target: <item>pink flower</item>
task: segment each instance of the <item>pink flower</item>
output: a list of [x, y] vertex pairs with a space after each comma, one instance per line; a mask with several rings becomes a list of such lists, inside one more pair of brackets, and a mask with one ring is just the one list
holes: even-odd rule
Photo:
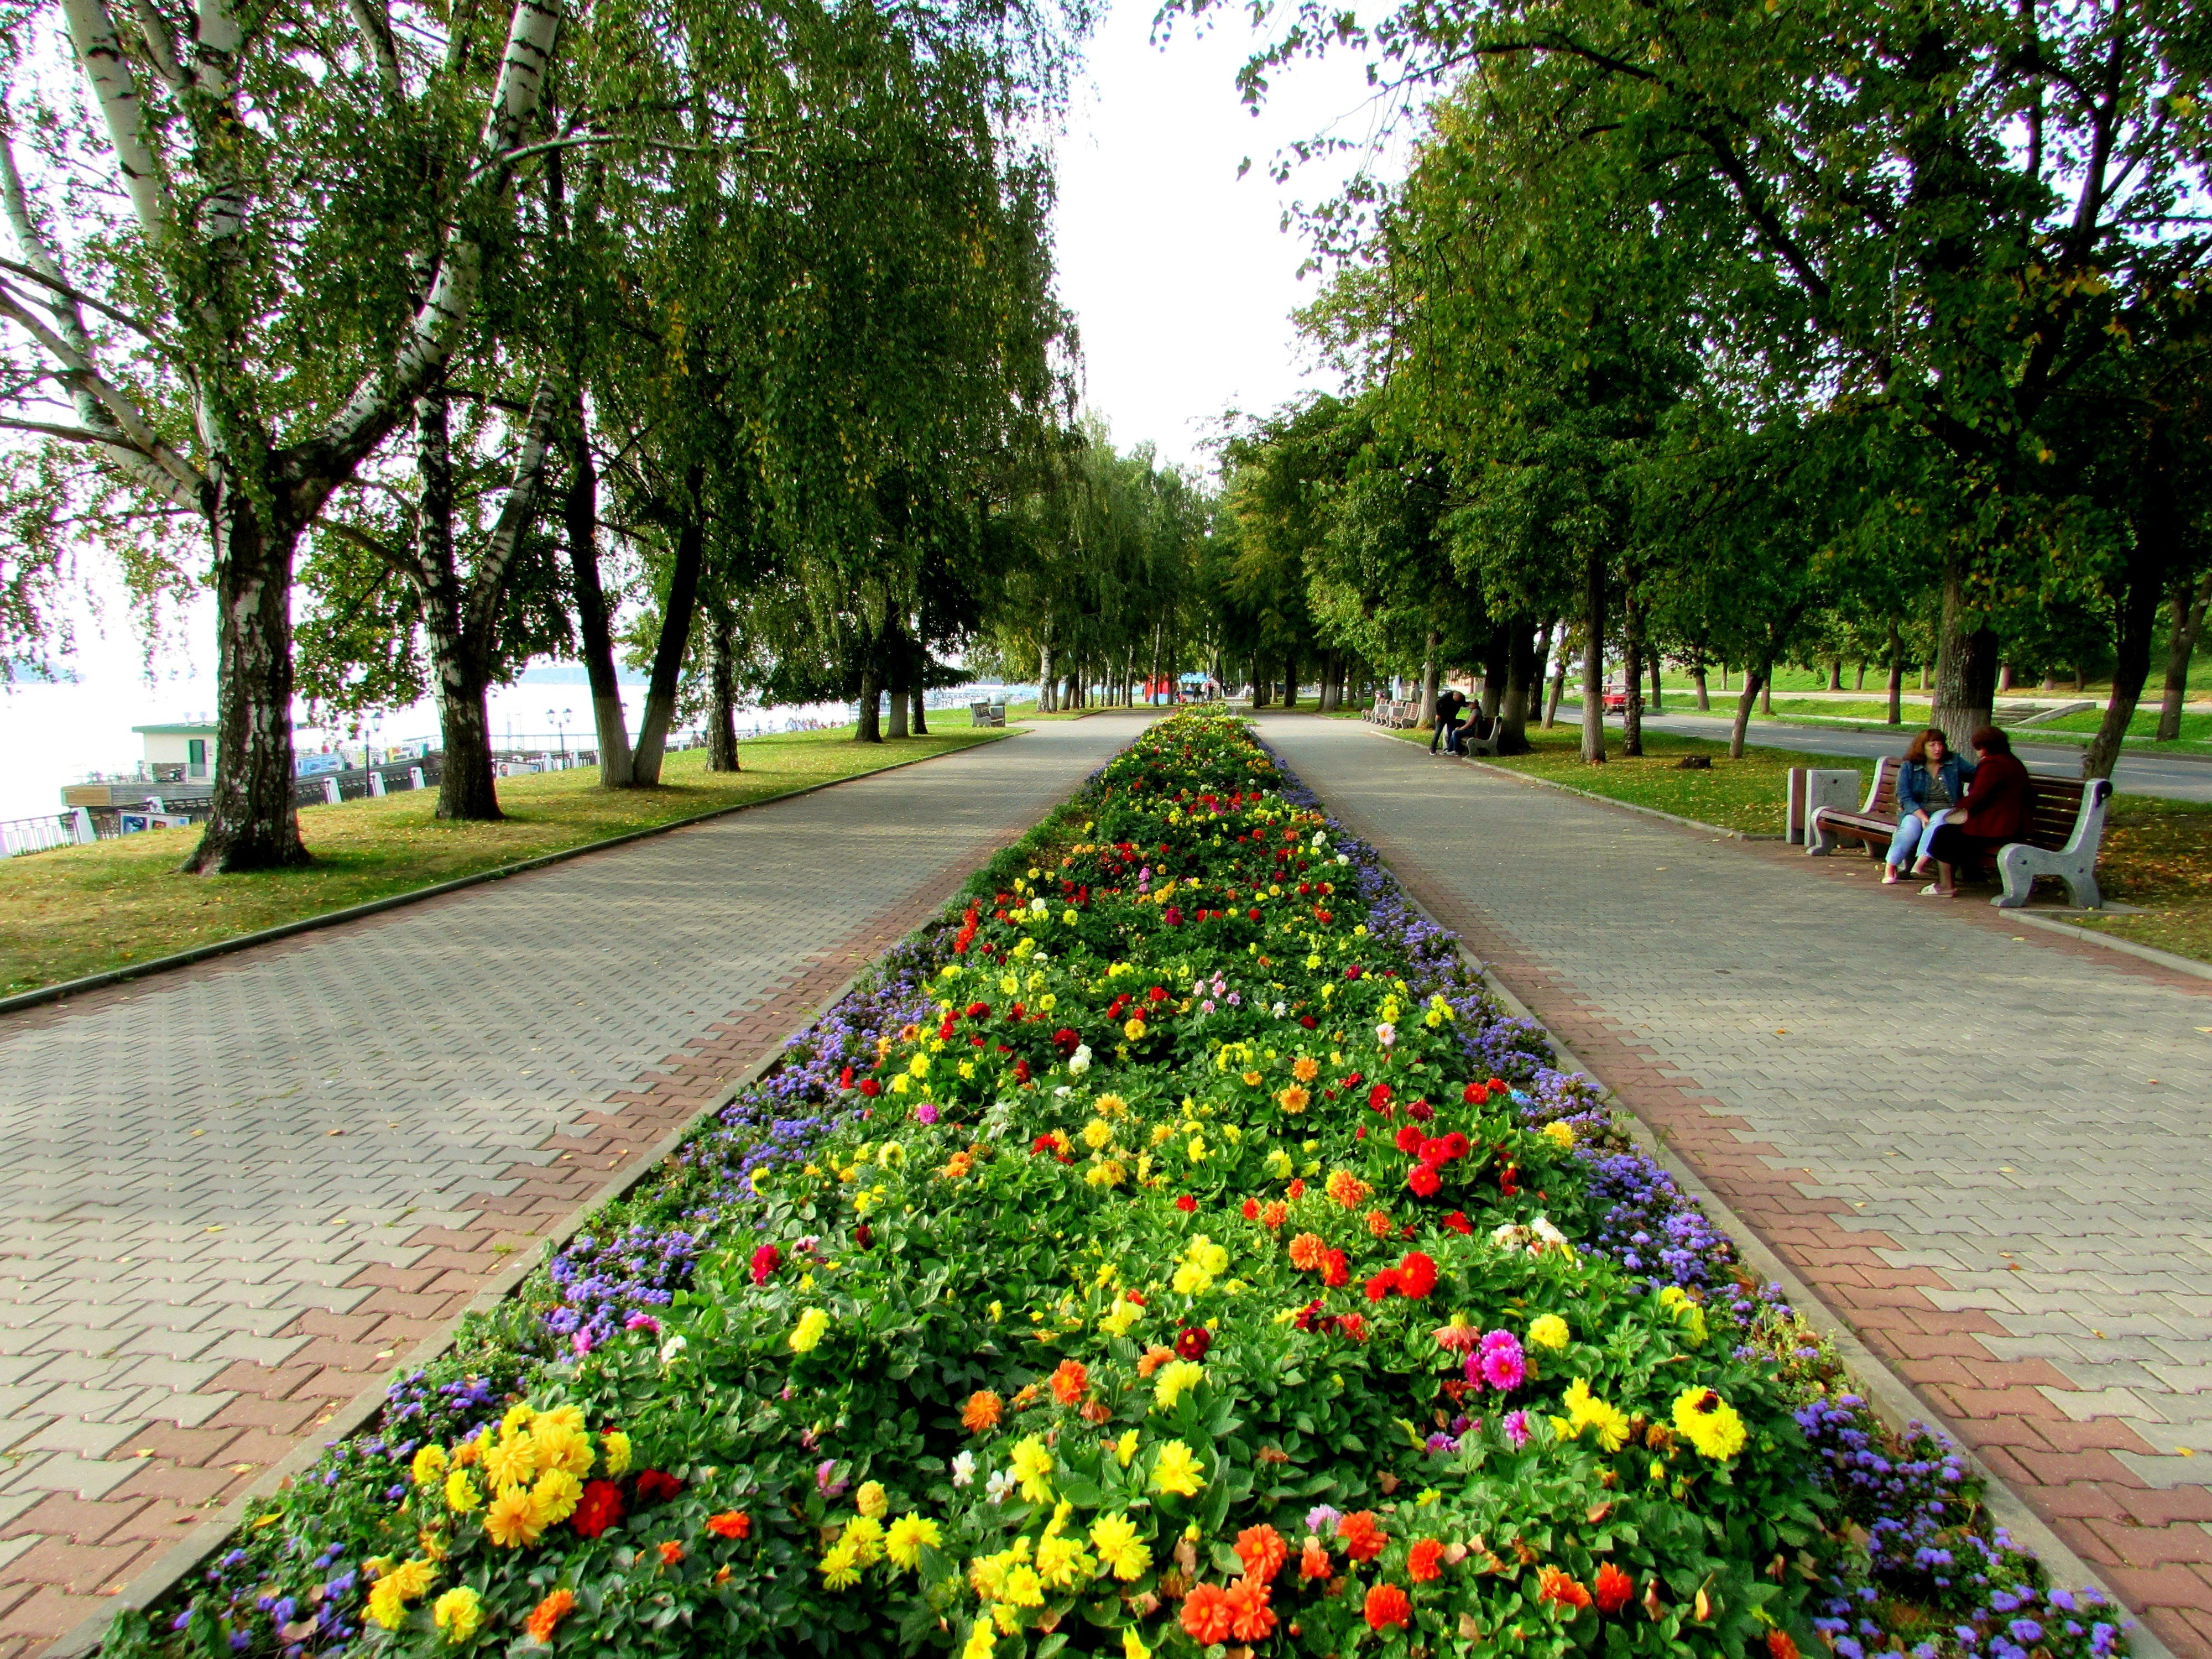
[[580, 1329], [573, 1334], [571, 1342], [572, 1351], [580, 1357], [587, 1355], [592, 1352], [592, 1343], [588, 1329]]
[[625, 1321], [624, 1327], [626, 1330], [647, 1330], [656, 1335], [659, 1334], [661, 1328], [658, 1321], [642, 1312], [634, 1312]]
[[1517, 1410], [1507, 1414], [1502, 1424], [1503, 1431], [1510, 1443], [1516, 1448], [1524, 1445], [1529, 1437], [1528, 1414], [1524, 1411]]
[[1516, 1337], [1510, 1331], [1499, 1329], [1484, 1334], [1479, 1353], [1469, 1357], [1466, 1368], [1469, 1382], [1480, 1380], [1503, 1393], [1521, 1386], [1526, 1376], [1526, 1356]]
[[915, 1115], [917, 1121], [926, 1126], [933, 1125], [939, 1120], [939, 1111], [936, 1103], [925, 1102], [915, 1109]]

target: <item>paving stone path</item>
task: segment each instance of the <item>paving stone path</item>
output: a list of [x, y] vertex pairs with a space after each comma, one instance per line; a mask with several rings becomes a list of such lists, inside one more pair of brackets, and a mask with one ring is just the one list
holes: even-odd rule
[[1276, 715], [1262, 731], [1330, 807], [1372, 839], [1410, 888], [1650, 1125], [2182, 1656], [2212, 1656], [2212, 982], [2010, 922], [1983, 902], [1944, 902], [1878, 884], [1867, 862], [1715, 837], [1449, 761], [1352, 722]]
[[695, 1115], [853, 973], [941, 904], [984, 857], [1025, 829], [1136, 732], [1140, 715], [1045, 724], [998, 743], [0, 1021], [0, 1659], [67, 1632], [376, 1377], [634, 1158]]

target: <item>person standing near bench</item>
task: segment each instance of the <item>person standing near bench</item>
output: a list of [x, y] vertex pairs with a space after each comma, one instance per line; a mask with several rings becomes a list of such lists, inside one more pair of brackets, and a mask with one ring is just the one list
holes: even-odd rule
[[1430, 752], [1437, 754], [1439, 740], [1443, 743], [1446, 753], [1456, 753], [1455, 735], [1460, 711], [1467, 701], [1455, 689], [1448, 689], [1438, 696], [1436, 708], [1436, 720]]
[[1949, 751], [1946, 733], [1931, 726], [1915, 737], [1909, 745], [1896, 779], [1897, 826], [1886, 854], [1882, 883], [1896, 884], [1918, 850], [1923, 862], [1916, 873], [1925, 873], [1926, 846], [1934, 829], [1965, 799], [1966, 780], [1972, 777], [1975, 767]]
[[1937, 880], [1920, 890], [1925, 896], [1955, 897], [1958, 872], [1977, 873], [1986, 858], [2006, 843], [2024, 839], [2028, 827], [2032, 782], [2025, 765], [2012, 755], [2007, 734], [1993, 726], [1984, 726], [1972, 735], [1978, 762], [1966, 789], [1965, 821], [1937, 824], [1923, 852], [1936, 864]]

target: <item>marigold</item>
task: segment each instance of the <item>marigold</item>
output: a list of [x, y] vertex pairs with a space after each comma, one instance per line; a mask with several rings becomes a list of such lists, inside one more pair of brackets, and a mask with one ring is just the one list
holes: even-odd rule
[[1337, 1525], [1337, 1539], [1349, 1557], [1355, 1562], [1370, 1561], [1382, 1553], [1389, 1541], [1372, 1511], [1357, 1511], [1341, 1517]]
[[540, 1644], [549, 1644], [561, 1620], [573, 1610], [575, 1605], [575, 1597], [568, 1589], [562, 1588], [552, 1591], [537, 1604], [525, 1621], [525, 1632], [531, 1639]]
[[1613, 1563], [1608, 1562], [1601, 1565], [1595, 1577], [1595, 1596], [1596, 1606], [1601, 1614], [1609, 1615], [1617, 1613], [1632, 1599], [1634, 1592], [1633, 1579]]
[[496, 1545], [505, 1549], [535, 1546], [542, 1537], [545, 1523], [541, 1520], [528, 1489], [511, 1485], [501, 1488], [486, 1510], [483, 1523], [486, 1534]]
[[1554, 1314], [1544, 1314], [1530, 1323], [1528, 1333], [1528, 1342], [1532, 1346], [1555, 1351], [1564, 1350], [1571, 1337], [1569, 1328], [1564, 1319]]
[[1408, 1576], [1416, 1583], [1432, 1582], [1442, 1576], [1441, 1559], [1443, 1547], [1440, 1540], [1431, 1539], [1415, 1540], [1409, 1550], [1407, 1566]]
[[437, 1598], [432, 1607], [434, 1626], [450, 1645], [459, 1646], [471, 1640], [483, 1622], [483, 1605], [477, 1591], [465, 1585], [451, 1589]]
[[1234, 1548], [1247, 1577], [1272, 1583], [1287, 1560], [1288, 1546], [1273, 1527], [1264, 1523], [1243, 1529], [1237, 1535]]
[[1280, 1201], [1272, 1201], [1261, 1207], [1259, 1218], [1263, 1225], [1272, 1231], [1279, 1229], [1287, 1220], [1287, 1206]]
[[1289, 1244], [1289, 1257], [1294, 1267], [1301, 1271], [1317, 1271], [1323, 1264], [1327, 1252], [1326, 1243], [1319, 1236], [1308, 1232], [1295, 1236]]
[[685, 1558], [684, 1546], [679, 1541], [672, 1540], [660, 1542], [657, 1547], [659, 1560], [664, 1566], [672, 1566], [680, 1564]]
[[1389, 1237], [1395, 1231], [1395, 1225], [1388, 1213], [1381, 1208], [1370, 1210], [1364, 1218], [1366, 1226], [1371, 1236], [1378, 1239]]
[[710, 1516], [705, 1522], [708, 1531], [720, 1537], [743, 1541], [750, 1534], [751, 1522], [748, 1513], [738, 1510], [731, 1510]]
[[1364, 1599], [1364, 1616], [1370, 1628], [1379, 1632], [1394, 1626], [1405, 1627], [1410, 1625], [1412, 1614], [1411, 1602], [1405, 1591], [1394, 1584], [1378, 1583], [1369, 1589]]
[[1292, 1074], [1299, 1083], [1311, 1083], [1317, 1076], [1320, 1069], [1318, 1062], [1311, 1058], [1302, 1054], [1293, 1060]]
[[1557, 1567], [1545, 1566], [1540, 1573], [1540, 1599], [1553, 1601], [1576, 1610], [1590, 1606], [1593, 1599], [1589, 1589], [1571, 1576]]
[[1281, 1090], [1276, 1097], [1278, 1103], [1285, 1112], [1294, 1115], [1304, 1112], [1310, 1102], [1310, 1095], [1306, 1089], [1293, 1084]]
[[1217, 1585], [1200, 1583], [1193, 1588], [1184, 1601], [1180, 1618], [1181, 1627], [1195, 1642], [1203, 1647], [1226, 1641], [1231, 1636], [1234, 1617], [1226, 1590]]
[[1338, 1170], [1330, 1173], [1325, 1183], [1325, 1191], [1328, 1197], [1346, 1210], [1358, 1209], [1371, 1194], [1372, 1188], [1346, 1170]]
[[1231, 1584], [1226, 1590], [1227, 1608], [1231, 1618], [1231, 1632], [1239, 1642], [1250, 1643], [1261, 1641], [1273, 1632], [1278, 1618], [1269, 1606], [1270, 1587], [1266, 1580], [1249, 1576]]
[[1004, 1404], [999, 1396], [988, 1390], [979, 1390], [972, 1393], [963, 1409], [962, 1425], [971, 1433], [982, 1433], [996, 1427], [1001, 1420]]

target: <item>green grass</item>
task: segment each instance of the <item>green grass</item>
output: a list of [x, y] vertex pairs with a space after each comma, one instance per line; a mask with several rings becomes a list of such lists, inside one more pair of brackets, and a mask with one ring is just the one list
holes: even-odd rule
[[429, 885], [544, 854], [999, 738], [1005, 733], [969, 727], [963, 712], [929, 735], [868, 747], [848, 742], [853, 728], [761, 737], [739, 744], [741, 772], [708, 773], [703, 749], [670, 756], [657, 789], [604, 791], [589, 769], [504, 779], [498, 785], [505, 820], [491, 823], [446, 824], [434, 819], [434, 790], [300, 811], [301, 830], [316, 860], [306, 869], [207, 878], [173, 872], [199, 833], [196, 828], [161, 830], [0, 861], [0, 994], [18, 993]]

